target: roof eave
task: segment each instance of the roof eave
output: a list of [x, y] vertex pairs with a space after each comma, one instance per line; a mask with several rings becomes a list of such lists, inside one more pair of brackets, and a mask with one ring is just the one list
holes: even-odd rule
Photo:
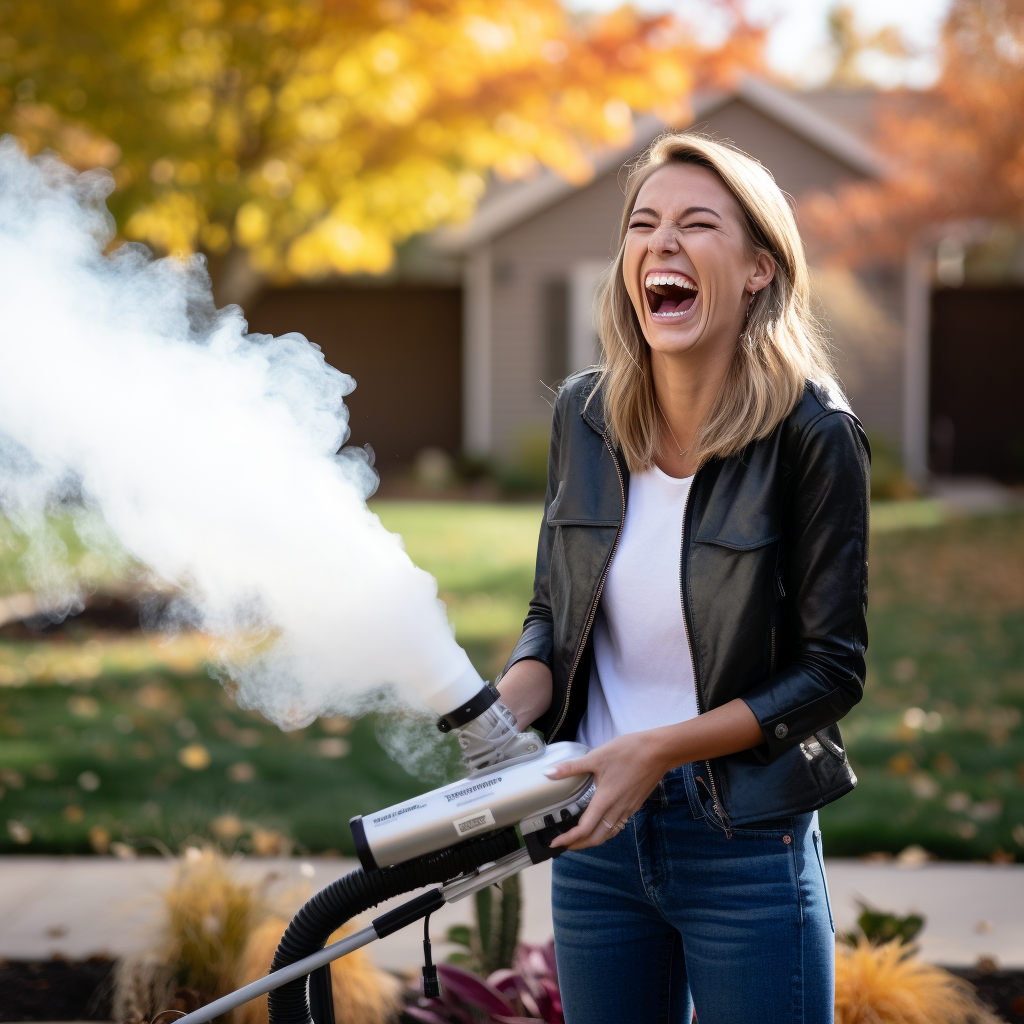
[[[733, 100], [740, 99], [767, 117], [817, 146], [859, 174], [873, 178], [880, 177], [885, 169], [881, 159], [868, 145], [847, 130], [835, 124], [782, 90], [753, 77], [744, 77], [735, 90], [710, 93], [695, 98], [692, 125], [697, 124]], [[479, 207], [473, 217], [464, 224], [441, 228], [429, 234], [429, 245], [436, 250], [452, 255], [465, 253], [481, 246], [576, 192], [581, 187], [546, 169], [537, 177], [520, 183], [505, 194]], [[633, 140], [629, 146], [610, 149], [596, 156], [592, 181], [620, 168], [630, 157], [640, 152], [670, 126], [654, 115], [647, 115], [636, 120]]]
[[884, 173], [884, 162], [871, 147], [851, 132], [823, 116], [792, 95], [756, 78], [747, 76], [740, 83], [735, 95], [768, 117], [809, 141], [865, 177], [878, 178]]

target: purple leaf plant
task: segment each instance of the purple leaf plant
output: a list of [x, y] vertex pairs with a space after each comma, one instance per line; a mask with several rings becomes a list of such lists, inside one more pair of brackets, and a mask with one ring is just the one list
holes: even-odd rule
[[512, 969], [500, 969], [483, 979], [453, 964], [437, 964], [443, 992], [439, 998], [425, 998], [421, 991], [409, 990], [404, 1011], [407, 1019], [425, 1024], [523, 1024], [540, 1021], [550, 1024], [564, 1024], [552, 941], [545, 945], [519, 944]]

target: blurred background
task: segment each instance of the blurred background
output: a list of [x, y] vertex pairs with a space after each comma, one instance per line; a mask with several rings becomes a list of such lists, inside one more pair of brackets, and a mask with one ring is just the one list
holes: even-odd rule
[[[621, 213], [621, 169], [669, 126], [726, 138], [764, 162], [793, 201], [813, 265], [820, 318], [832, 335], [837, 371], [873, 442], [870, 641], [867, 695], [842, 726], [860, 787], [821, 814], [828, 854], [883, 863], [1024, 861], [1024, 402], [1024, 4], [1017, 0], [851, 0], [665, 0], [628, 6], [588, 0], [0, 0], [0, 127], [32, 154], [50, 148], [76, 169], [106, 168], [116, 186], [109, 200], [119, 243], [140, 241], [159, 255], [205, 254], [218, 304], [241, 303], [253, 333], [301, 332], [359, 384], [350, 401], [353, 444], [372, 446], [382, 483], [370, 505], [438, 582], [459, 639], [485, 677], [493, 679], [516, 640], [530, 594], [552, 398], [559, 381], [598, 356], [590, 309]], [[202, 848], [264, 856], [352, 854], [347, 818], [410, 796], [447, 778], [453, 759], [416, 721], [330, 718], [288, 735], [238, 706], [206, 672], [207, 638], [158, 636], [142, 627], [157, 595], [137, 591], [124, 573], [94, 565], [57, 521], [53, 537], [97, 587], [81, 613], [61, 621], [30, 592], [17, 527], [0, 515], [0, 853], [136, 859]]]

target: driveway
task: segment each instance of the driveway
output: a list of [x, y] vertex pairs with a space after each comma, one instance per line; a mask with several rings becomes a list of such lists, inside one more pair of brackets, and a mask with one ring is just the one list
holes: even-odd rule
[[[161, 917], [160, 894], [172, 876], [175, 862], [156, 859], [119, 860], [95, 857], [0, 857], [0, 957], [23, 960], [61, 955], [76, 959], [99, 953], [122, 955], [137, 952], [158, 940]], [[929, 863], [914, 868], [833, 858], [826, 863], [837, 930], [854, 927], [859, 897], [882, 910], [923, 913], [928, 920], [920, 942], [924, 958], [948, 965], [973, 965], [981, 955], [994, 957], [1001, 966], [1024, 968], [1024, 865]], [[295, 896], [321, 888], [359, 865], [354, 859], [246, 859], [238, 870], [254, 879], [272, 876], [271, 891]], [[522, 876], [524, 899], [522, 939], [542, 943], [551, 936], [549, 863], [529, 868]], [[420, 964], [422, 932], [410, 927], [371, 946], [369, 952], [382, 967], [399, 970]], [[431, 918], [431, 932], [441, 938], [452, 924], [472, 921], [472, 899], [445, 907]], [[384, 905], [385, 909], [407, 900], [408, 895]], [[436, 955], [448, 955], [443, 943]]]

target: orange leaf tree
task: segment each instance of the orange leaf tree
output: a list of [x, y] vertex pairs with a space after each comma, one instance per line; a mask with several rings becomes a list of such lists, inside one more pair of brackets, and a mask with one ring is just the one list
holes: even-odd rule
[[572, 18], [557, 0], [49, 0], [0, 0], [0, 127], [19, 136], [31, 150], [50, 144], [73, 164], [110, 166], [118, 187], [110, 202], [122, 235], [144, 241], [163, 251], [242, 255], [256, 273], [276, 280], [388, 269], [397, 242], [470, 214], [490, 171], [515, 178], [542, 164], [577, 182], [588, 177], [593, 147], [627, 140], [633, 111], [656, 111], [671, 123], [684, 117], [686, 97], [696, 83], [723, 77], [758, 60], [761, 35], [733, 14], [734, 31], [723, 46], [708, 52], [670, 16], [641, 16], [627, 7], [604, 17]]
[[882, 109], [877, 147], [889, 163], [883, 181], [846, 186], [833, 197], [819, 196], [804, 206], [801, 215], [817, 246], [835, 258], [853, 262], [898, 258], [927, 225], [978, 218], [1024, 223], [1024, 0], [954, 0], [943, 30], [943, 68], [936, 86], [923, 93], [905, 92], [891, 96]]

